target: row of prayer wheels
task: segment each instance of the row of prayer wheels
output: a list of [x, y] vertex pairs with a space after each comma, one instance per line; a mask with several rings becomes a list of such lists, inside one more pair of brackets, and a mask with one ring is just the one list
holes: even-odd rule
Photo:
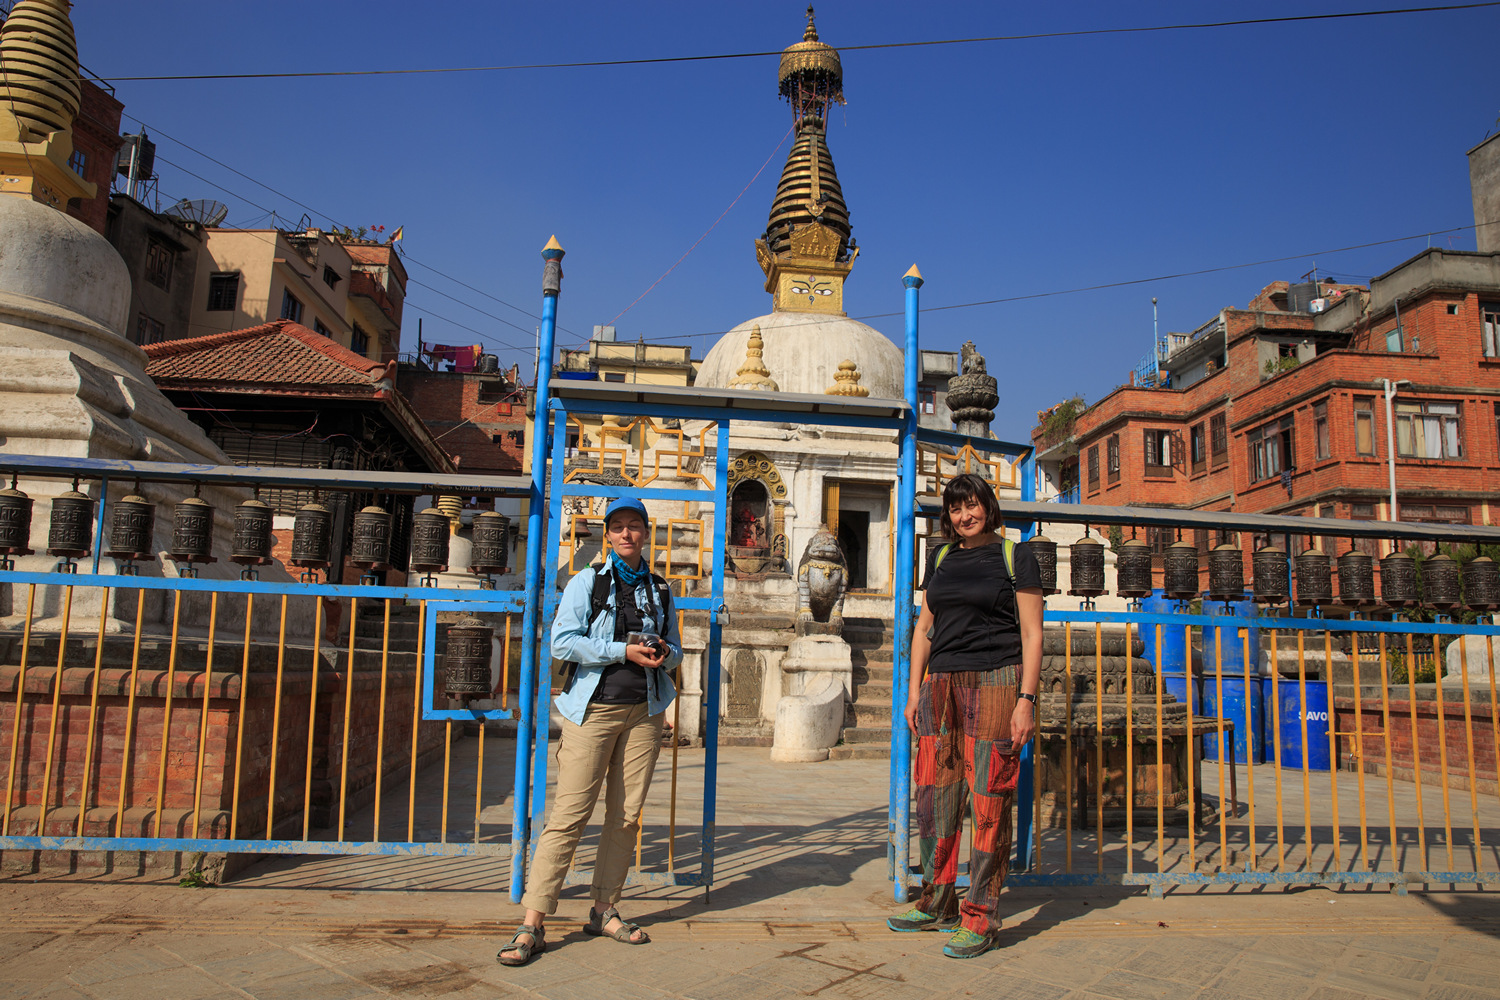
[[[1462, 605], [1479, 613], [1500, 609], [1500, 565], [1481, 555], [1462, 566], [1443, 553], [1422, 562], [1420, 592], [1416, 562], [1404, 552], [1395, 551], [1380, 560], [1380, 603], [1398, 610], [1422, 603], [1442, 611]], [[1349, 607], [1367, 607], [1377, 603], [1373, 557], [1352, 548], [1337, 558], [1338, 598], [1333, 593], [1334, 560], [1320, 549], [1310, 547], [1295, 557], [1296, 603], [1303, 606], [1340, 604]], [[1291, 597], [1289, 564], [1286, 550], [1272, 544], [1253, 553], [1253, 600], [1270, 606], [1284, 603]], [[1201, 597], [1199, 551], [1191, 542], [1179, 541], [1168, 547], [1162, 558], [1163, 589], [1168, 599], [1189, 600]], [[1133, 538], [1121, 544], [1116, 554], [1117, 596], [1129, 599], [1146, 598], [1153, 593], [1153, 556], [1148, 544]], [[1243, 556], [1241, 548], [1227, 542], [1208, 552], [1208, 599], [1228, 602], [1246, 599]], [[1104, 545], [1099, 539], [1087, 535], [1070, 547], [1071, 595], [1090, 598], [1105, 594]], [[1044, 594], [1057, 594], [1057, 544], [1040, 533], [1027, 542], [1040, 567]]]
[[[53, 498], [47, 549], [48, 554], [72, 559], [92, 553], [95, 500], [75, 488]], [[128, 561], [153, 558], [156, 508], [142, 496], [127, 495], [114, 503], [107, 555]], [[174, 504], [172, 538], [166, 555], [178, 562], [197, 563], [212, 562], [214, 508], [196, 495]], [[273, 508], [259, 499], [248, 499], [235, 508], [230, 560], [249, 566], [271, 563]], [[304, 568], [328, 568], [332, 545], [332, 509], [315, 501], [300, 508], [295, 515], [289, 563]], [[368, 571], [389, 569], [391, 559], [392, 514], [379, 506], [367, 506], [354, 516], [351, 562]], [[409, 566], [416, 572], [441, 572], [447, 569], [452, 521], [447, 514], [430, 507], [413, 517]], [[482, 512], [474, 518], [471, 570], [482, 575], [503, 573], [508, 565], [509, 519], [496, 512]], [[33, 500], [13, 486], [0, 491], [0, 557], [28, 554]]]

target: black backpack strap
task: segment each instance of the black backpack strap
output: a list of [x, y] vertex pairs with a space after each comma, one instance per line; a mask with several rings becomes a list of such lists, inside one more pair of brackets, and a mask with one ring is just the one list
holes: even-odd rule
[[[591, 629], [601, 612], [608, 608], [611, 579], [604, 571], [604, 566], [596, 567], [591, 591], [590, 610], [587, 627]], [[570, 692], [576, 678], [578, 664], [571, 661], [565, 664], [564, 673], [563, 693]]]

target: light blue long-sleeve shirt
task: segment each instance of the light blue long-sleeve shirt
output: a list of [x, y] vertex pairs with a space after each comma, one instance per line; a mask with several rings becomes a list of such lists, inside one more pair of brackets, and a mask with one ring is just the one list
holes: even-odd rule
[[[571, 688], [556, 695], [555, 703], [559, 712], [571, 722], [581, 725], [590, 702], [599, 685], [605, 668], [611, 664], [626, 662], [626, 643], [615, 640], [617, 584], [614, 574], [591, 566], [574, 576], [566, 586], [552, 624], [550, 645], [552, 658], [578, 664]], [[647, 604], [646, 588], [654, 586], [648, 574], [636, 588], [637, 607], [656, 607], [660, 619], [658, 633], [667, 645], [668, 652], [660, 668], [646, 668], [649, 714], [654, 715], [663, 711], [676, 698], [676, 690], [669, 673], [681, 662], [682, 654], [675, 613], [663, 607], [658, 592], [650, 595], [654, 604]], [[589, 622], [595, 576], [604, 571], [610, 579], [608, 603], [593, 623]]]

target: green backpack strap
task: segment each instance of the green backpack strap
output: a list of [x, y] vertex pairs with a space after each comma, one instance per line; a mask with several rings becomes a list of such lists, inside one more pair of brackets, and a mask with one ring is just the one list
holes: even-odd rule
[[[1009, 538], [1004, 538], [1002, 542], [1003, 550], [1003, 556], [1008, 578], [1014, 590], [1015, 580], [1014, 562], [1015, 542]], [[944, 558], [954, 544], [950, 542], [944, 545], [937, 554], [933, 569], [934, 574], [941, 565]]]

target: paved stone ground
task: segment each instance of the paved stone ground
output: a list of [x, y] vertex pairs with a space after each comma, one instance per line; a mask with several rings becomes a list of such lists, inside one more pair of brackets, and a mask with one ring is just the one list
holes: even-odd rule
[[[1002, 949], [963, 963], [941, 957], [941, 934], [890, 934], [881, 920], [896, 908], [885, 875], [885, 761], [843, 761], [817, 765], [772, 766], [764, 749], [726, 749], [721, 760], [719, 865], [711, 902], [697, 889], [632, 887], [621, 908], [648, 927], [655, 940], [643, 949], [586, 937], [579, 926], [588, 904], [582, 888], [569, 890], [550, 929], [551, 949], [523, 970], [502, 968], [493, 959], [521, 916], [508, 899], [504, 859], [284, 858], [264, 862], [225, 887], [180, 888], [174, 880], [35, 873], [0, 879], [0, 997], [194, 998], [542, 997], [550, 1000], [683, 997], [716, 1000], [804, 995], [855, 1000], [955, 997], [1040, 998], [1262, 998], [1306, 1000], [1425, 997], [1446, 1000], [1500, 997], [1500, 911], [1494, 891], [1444, 889], [1399, 896], [1380, 890], [1174, 891], [1161, 901], [1120, 889], [1008, 891]], [[648, 812], [647, 862], [659, 864], [665, 855], [663, 780]], [[696, 806], [680, 798], [679, 860], [696, 870]], [[485, 804], [485, 836], [502, 834], [507, 801]], [[680, 778], [686, 791], [702, 756], [684, 753]]]

